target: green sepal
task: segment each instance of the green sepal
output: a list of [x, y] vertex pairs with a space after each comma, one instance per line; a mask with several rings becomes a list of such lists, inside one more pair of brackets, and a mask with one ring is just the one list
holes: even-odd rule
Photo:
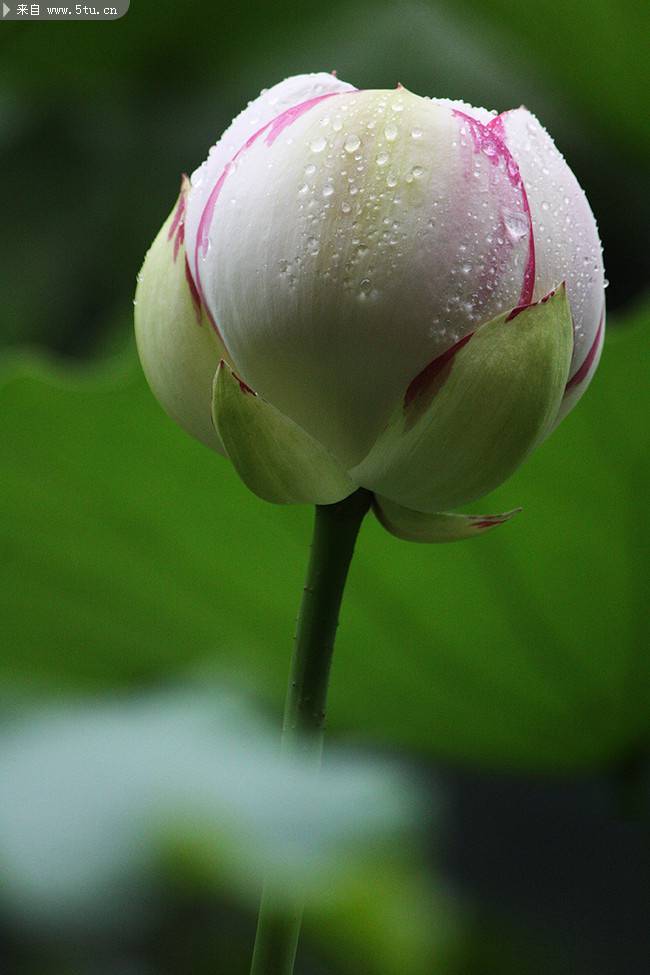
[[501, 315], [476, 329], [472, 336], [458, 344], [455, 354], [445, 356], [444, 368], [418, 376], [368, 456], [349, 473], [355, 482], [408, 507], [431, 513], [473, 501], [491, 491], [510, 476], [550, 429], [558, 414], [568, 376], [573, 344], [572, 321], [564, 284], [542, 301]]
[[298, 425], [253, 391], [222, 360], [214, 377], [212, 409], [213, 422], [233, 465], [248, 488], [262, 499], [279, 504], [296, 503], [329, 504], [342, 500], [355, 490], [356, 486], [326, 448]]
[[517, 508], [505, 513], [490, 515], [439, 512], [435, 513], [424, 513], [401, 506], [386, 498], [374, 495], [373, 510], [378, 520], [388, 532], [403, 540], [424, 543], [438, 543], [451, 542], [476, 537], [508, 521], [523, 509]]

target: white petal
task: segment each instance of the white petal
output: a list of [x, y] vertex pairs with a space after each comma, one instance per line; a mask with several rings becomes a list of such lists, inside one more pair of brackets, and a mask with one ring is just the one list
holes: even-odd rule
[[404, 91], [340, 94], [313, 107], [272, 139], [264, 135], [250, 144], [224, 176], [213, 199], [212, 219], [204, 221], [206, 246], [197, 263], [201, 289], [239, 372], [261, 395], [318, 439], [346, 464], [358, 462], [366, 453], [412, 379], [431, 360], [479, 324], [516, 305], [522, 297], [529, 254], [529, 222], [522, 185], [507, 149], [476, 116], [469, 118], [455, 105], [432, 102]]
[[468, 115], [476, 119], [485, 125], [489, 124], [497, 115], [496, 111], [473, 106], [461, 100], [445, 98], [432, 98], [431, 101], [435, 104], [447, 107], [452, 110], [456, 110]]
[[233, 121], [210, 151], [208, 157], [194, 172], [191, 177], [192, 189], [186, 220], [186, 241], [188, 254], [193, 254], [199, 222], [214, 183], [219, 177], [227, 164], [250, 137], [266, 124], [288, 109], [305, 101], [330, 93], [355, 90], [353, 86], [339, 80], [330, 73], [321, 72], [293, 76], [264, 91], [248, 105]]
[[584, 391], [595, 369], [602, 340], [602, 332], [596, 339], [600, 323], [604, 321], [604, 272], [601, 246], [595, 219], [585, 195], [574, 175], [548, 133], [528, 110], [521, 108], [500, 115], [507, 143], [516, 159], [523, 177], [533, 218], [535, 237], [535, 299], [541, 298], [558, 280], [565, 280], [574, 322], [574, 351], [570, 374], [572, 378], [581, 369], [592, 349], [591, 364], [580, 383], [570, 387], [562, 414], [567, 413], [566, 404], [573, 405]]

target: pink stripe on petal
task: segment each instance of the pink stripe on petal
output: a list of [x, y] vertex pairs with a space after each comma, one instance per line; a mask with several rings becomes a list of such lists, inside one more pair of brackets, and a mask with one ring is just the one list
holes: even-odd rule
[[403, 405], [404, 410], [408, 415], [407, 425], [412, 425], [431, 402], [436, 393], [440, 390], [450, 373], [453, 360], [458, 351], [471, 339], [474, 333], [470, 333], [461, 339], [441, 354], [432, 360], [410, 383], [404, 396]]
[[[351, 93], [346, 91], [329, 93], [309, 99], [279, 114], [251, 135], [237, 151], [226, 165], [217, 180], [209, 196], [199, 221], [194, 254], [194, 278], [198, 292], [209, 314], [203, 293], [200, 275], [199, 254], [206, 256], [209, 245], [209, 235], [216, 205], [226, 179], [238, 158], [254, 144], [265, 131], [270, 130], [265, 142], [270, 146], [284, 129], [311, 108], [325, 99], [337, 95]], [[215, 328], [216, 324], [210, 316]]]
[[168, 241], [174, 239], [173, 252], [173, 260], [175, 264], [179, 250], [184, 243], [184, 228], [186, 209], [186, 200], [190, 185], [189, 179], [186, 174], [182, 174], [180, 191], [178, 201], [170, 227], [167, 236]]
[[184, 264], [185, 276], [189, 289], [192, 302], [194, 309], [197, 322], [200, 326], [202, 323], [202, 304], [201, 299], [193, 279], [188, 259], [186, 254]]
[[526, 190], [518, 165], [506, 143], [506, 134], [502, 116], [495, 116], [487, 125], [455, 108], [453, 114], [468, 123], [475, 151], [484, 154], [495, 167], [503, 160], [507, 177], [512, 186], [520, 192], [522, 207], [529, 224], [529, 236], [528, 255], [523, 277], [519, 304], [531, 303], [534, 292], [536, 259], [532, 215]]
[[495, 516], [488, 516], [477, 520], [473, 520], [473, 528], [485, 530], [502, 524], [509, 519]]
[[242, 393], [246, 395], [251, 395], [257, 398], [257, 393], [240, 378], [234, 370], [232, 370], [226, 360], [222, 358], [219, 364], [221, 368], [228, 369], [232, 377], [238, 384]]
[[175, 233], [185, 213], [186, 199], [186, 191], [184, 185], [185, 176], [183, 176], [181, 186], [181, 188], [174, 216], [168, 232], [167, 239], [171, 240]]
[[251, 395], [255, 397], [257, 396], [256, 392], [247, 384], [235, 373], [233, 371], [233, 376], [238, 383], [241, 391], [243, 393], [246, 395]]
[[290, 125], [310, 109], [324, 100], [343, 93], [344, 92], [330, 92], [313, 98], [299, 104], [288, 109], [271, 121], [268, 125], [269, 130], [265, 140], [267, 145], [272, 145], [282, 131]]
[[553, 289], [540, 299], [538, 301], [519, 304], [513, 308], [504, 321], [509, 322], [513, 320], [524, 311], [539, 304], [545, 304], [552, 297], [556, 294], [556, 289]]
[[179, 249], [184, 243], [184, 224], [182, 221], [179, 225], [176, 235], [174, 239], [173, 258], [174, 264], [178, 256]]
[[585, 380], [588, 375], [599, 349], [603, 332], [604, 318], [604, 309], [601, 317], [599, 326], [592, 344], [583, 362], [577, 371], [569, 380], [565, 388], [565, 395]]

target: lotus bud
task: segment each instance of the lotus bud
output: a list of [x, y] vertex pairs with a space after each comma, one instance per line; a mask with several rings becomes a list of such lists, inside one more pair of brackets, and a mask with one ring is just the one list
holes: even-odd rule
[[264, 92], [237, 117], [181, 191], [179, 202], [147, 255], [135, 299], [138, 350], [151, 387], [167, 411], [190, 433], [229, 457], [242, 479], [259, 496], [276, 503], [335, 503], [361, 486], [374, 492], [376, 515], [394, 535], [420, 541], [446, 541], [483, 532], [511, 517], [449, 514], [443, 509], [472, 502], [501, 484], [574, 406], [594, 375], [603, 342], [605, 311], [602, 253], [594, 217], [574, 175], [536, 118], [523, 107], [498, 114], [457, 102], [416, 96], [400, 86], [394, 91], [359, 91], [328, 73], [293, 77]]

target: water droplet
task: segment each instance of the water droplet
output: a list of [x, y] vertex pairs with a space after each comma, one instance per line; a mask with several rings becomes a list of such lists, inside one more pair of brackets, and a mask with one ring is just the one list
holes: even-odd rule
[[348, 202], [344, 200], [341, 204], [341, 208], [342, 212], [347, 213], [351, 212], [351, 206]]
[[311, 164], [307, 165], [305, 169], [305, 175], [309, 176], [314, 174], [316, 170], [316, 168], [315, 164], [311, 163]]
[[300, 195], [304, 195], [309, 191], [309, 187], [307, 184], [303, 184], [299, 189], [299, 191], [298, 191]]
[[412, 138], [417, 140], [418, 139], [422, 138], [423, 133], [422, 129], [418, 127], [414, 127], [411, 132], [411, 134]]
[[330, 196], [334, 193], [334, 187], [330, 184], [325, 184], [322, 190], [322, 195], [326, 198]]
[[507, 231], [513, 241], [516, 242], [529, 234], [529, 222], [526, 214], [505, 210], [503, 214], [504, 223]]
[[414, 166], [411, 172], [411, 175], [415, 178], [419, 178], [423, 175], [424, 171], [424, 169], [420, 166]]
[[348, 135], [345, 140], [344, 147], [345, 151], [349, 153], [354, 153], [359, 148], [361, 143], [359, 138], [355, 135]]
[[550, 206], [548, 202], [547, 201], [543, 201], [541, 205], [542, 210], [547, 211], [549, 210]]
[[278, 267], [281, 273], [286, 273], [291, 267], [290, 263], [286, 260], [279, 260], [278, 263]]
[[327, 140], [324, 137], [320, 136], [311, 141], [310, 145], [310, 149], [315, 153], [319, 153], [323, 151], [327, 144]]
[[309, 237], [306, 243], [308, 252], [313, 255], [317, 255], [319, 252], [319, 241], [313, 237]]
[[389, 160], [389, 156], [386, 152], [381, 152], [376, 158], [377, 165], [381, 167], [385, 166]]
[[385, 138], [390, 142], [395, 141], [396, 137], [397, 139], [398, 131], [397, 127], [394, 124], [390, 123], [385, 127], [384, 132]]
[[393, 172], [389, 172], [386, 178], [386, 183], [388, 187], [392, 188], [397, 185], [397, 177]]

